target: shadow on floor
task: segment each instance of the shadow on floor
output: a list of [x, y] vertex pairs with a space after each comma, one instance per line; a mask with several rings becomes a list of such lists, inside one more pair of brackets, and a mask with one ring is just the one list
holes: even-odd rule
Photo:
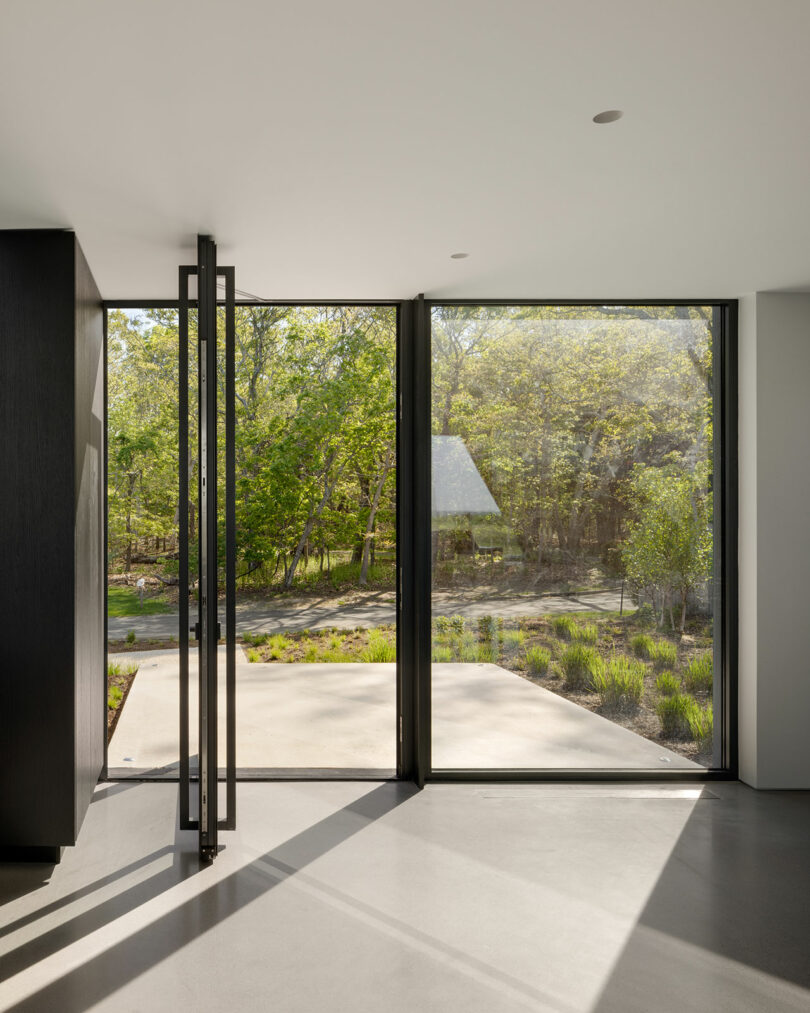
[[[413, 796], [418, 789], [408, 782], [391, 782], [376, 788], [242, 868], [204, 890], [139, 931], [7, 1009], [5, 1013], [39, 1013], [51, 1009], [66, 1013], [81, 1013], [142, 974], [285, 880], [267, 876], [267, 864], [298, 872]], [[0, 980], [25, 968], [142, 905], [201, 869], [196, 847], [196, 838], [186, 832], [176, 846], [174, 866], [7, 954], [0, 962]]]
[[712, 787], [721, 797], [720, 803], [696, 805], [592, 1013], [641, 1013], [707, 1009], [705, 996], [715, 989], [720, 1003], [716, 1009], [763, 1011], [810, 1010], [810, 977], [808, 942], [810, 938], [810, 864], [807, 851], [810, 838], [810, 794], [806, 792], [762, 792], [731, 783]]

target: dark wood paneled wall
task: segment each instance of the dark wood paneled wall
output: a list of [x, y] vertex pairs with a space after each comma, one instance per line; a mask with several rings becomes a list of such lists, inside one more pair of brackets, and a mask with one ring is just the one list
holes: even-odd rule
[[72, 232], [40, 230], [0, 232], [0, 612], [5, 624], [0, 643], [0, 846], [55, 847], [73, 844], [103, 759], [102, 534], [103, 401], [100, 384], [102, 335], [100, 299]]

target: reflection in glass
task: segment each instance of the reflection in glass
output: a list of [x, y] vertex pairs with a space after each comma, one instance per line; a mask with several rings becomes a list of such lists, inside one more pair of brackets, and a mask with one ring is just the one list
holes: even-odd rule
[[712, 440], [712, 308], [706, 307], [437, 306], [432, 310], [433, 596], [433, 768], [693, 769], [712, 764], [713, 735]]

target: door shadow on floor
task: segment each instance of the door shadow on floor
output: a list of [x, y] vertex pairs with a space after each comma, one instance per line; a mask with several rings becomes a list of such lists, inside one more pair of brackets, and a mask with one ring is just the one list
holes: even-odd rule
[[[407, 782], [389, 782], [376, 788], [233, 873], [207, 887], [177, 907], [36, 992], [6, 1008], [6, 1013], [40, 1013], [48, 1008], [64, 1013], [81, 1013], [96, 1004], [284, 881], [267, 876], [267, 863], [298, 872], [411, 798], [418, 790]], [[53, 953], [125, 915], [208, 866], [199, 864], [195, 834], [178, 830], [173, 866], [14, 950], [0, 960], [0, 980], [29, 967]]]

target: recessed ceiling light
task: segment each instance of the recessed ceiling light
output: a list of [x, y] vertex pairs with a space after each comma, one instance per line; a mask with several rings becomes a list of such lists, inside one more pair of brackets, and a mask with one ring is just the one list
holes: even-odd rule
[[593, 123], [602, 124], [614, 122], [623, 117], [623, 111], [619, 110], [607, 110], [598, 114], [593, 117]]
[[469, 257], [469, 253], [459, 252], [450, 255], [452, 259], [458, 259], [456, 260], [464, 259]]

